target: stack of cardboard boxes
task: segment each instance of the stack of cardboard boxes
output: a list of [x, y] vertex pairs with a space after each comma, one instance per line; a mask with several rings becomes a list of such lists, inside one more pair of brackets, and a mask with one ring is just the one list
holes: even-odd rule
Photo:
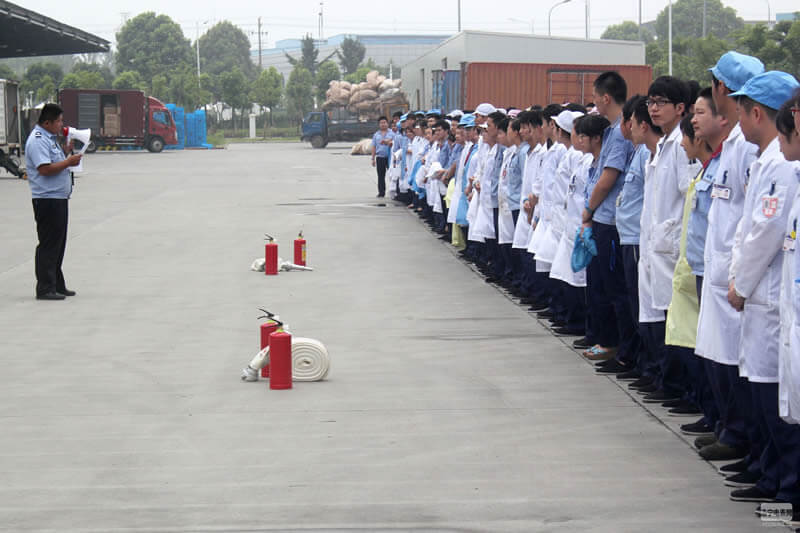
[[108, 137], [116, 137], [120, 136], [120, 116], [118, 107], [113, 104], [106, 104], [103, 106], [104, 124], [104, 135]]

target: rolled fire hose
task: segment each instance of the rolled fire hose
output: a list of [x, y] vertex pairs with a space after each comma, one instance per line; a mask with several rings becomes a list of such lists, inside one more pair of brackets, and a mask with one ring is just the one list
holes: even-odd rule
[[[292, 337], [292, 381], [305, 382], [320, 381], [327, 377], [330, 367], [330, 357], [326, 348], [322, 343], [314, 339], [298, 337]], [[249, 381], [256, 381], [260, 370], [269, 363], [269, 346], [258, 352], [247, 367], [243, 370], [242, 380]]]

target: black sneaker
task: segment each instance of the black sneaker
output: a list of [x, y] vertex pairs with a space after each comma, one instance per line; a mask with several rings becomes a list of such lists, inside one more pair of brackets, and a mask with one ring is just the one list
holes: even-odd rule
[[702, 436], [698, 436], [694, 441], [694, 445], [697, 450], [700, 450], [707, 446], [708, 446], [717, 442], [716, 436], [712, 435], [704, 435]]
[[653, 380], [652, 378], [644, 376], [629, 384], [628, 387], [631, 389], [638, 390], [639, 388], [649, 386], [653, 384]]
[[747, 488], [734, 490], [730, 494], [730, 499], [734, 501], [751, 502], [775, 502], [774, 494], [768, 494], [754, 486]]
[[616, 374], [627, 371], [628, 367], [615, 359], [611, 359], [608, 364], [601, 366], [599, 364], [595, 371], [600, 374]]
[[749, 466], [747, 459], [743, 459], [732, 463], [730, 463], [719, 466], [718, 471], [722, 474], [728, 476], [739, 473], [747, 471]]
[[529, 312], [533, 312], [537, 313], [545, 311], [549, 308], [547, 305], [541, 304], [534, 304], [536, 305], [531, 305], [528, 309]]
[[761, 476], [760, 474], [745, 470], [745, 471], [726, 477], [724, 483], [726, 486], [743, 488], [755, 486]]
[[638, 388], [638, 391], [640, 394], [649, 395], [659, 391], [658, 386], [654, 383], [649, 384], [651, 385], [643, 386]]
[[587, 349], [595, 345], [585, 337], [573, 341], [572, 347], [576, 349]]
[[555, 328], [551, 331], [557, 336], [580, 336], [585, 334], [584, 330], [566, 327], [562, 327], [558, 328]]
[[[701, 419], [693, 423], [681, 425], [680, 428], [681, 432], [686, 435], [697, 436], [714, 436], [713, 429], [708, 426], [702, 419]], [[717, 441], [715, 438], [713, 442]]]
[[702, 411], [695, 405], [687, 401], [686, 403], [673, 408], [668, 411], [669, 416], [678, 417], [692, 417], [697, 416], [702, 414]]
[[[671, 393], [666, 392], [662, 390], [657, 390], [644, 397], [642, 401], [645, 403], [660, 403], [678, 398]], [[642, 389], [639, 390], [642, 392]]]
[[639, 371], [635, 369], [633, 369], [626, 372], [621, 373], [616, 375], [616, 379], [622, 381], [634, 381], [639, 379], [642, 377]]
[[[728, 461], [742, 459], [747, 455], [747, 451], [743, 449], [739, 449], [731, 447], [717, 441], [716, 443], [706, 446], [699, 451], [700, 456], [707, 461]], [[762, 500], [753, 500], [757, 502]]]
[[537, 318], [542, 319], [549, 319], [554, 318], [555, 314], [551, 311], [547, 310], [548, 311], [542, 311], [537, 313]]
[[664, 408], [668, 408], [668, 409], [677, 407], [683, 404], [685, 400], [681, 399], [678, 399], [680, 400], [671, 400], [663, 403], [662, 405]]

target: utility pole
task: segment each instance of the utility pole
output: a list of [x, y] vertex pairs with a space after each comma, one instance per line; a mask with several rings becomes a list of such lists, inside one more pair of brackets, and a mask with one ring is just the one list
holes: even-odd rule
[[458, 22], [458, 29], [457, 27], [458, 32], [461, 32], [461, 0], [457, 0], [457, 4]]
[[639, 35], [640, 41], [642, 38], [642, 0], [639, 0], [638, 22], [639, 30]]
[[200, 63], [199, 40], [199, 29], [200, 25], [199, 20], [196, 24], [196, 54], [197, 70], [198, 84], [198, 88], [201, 89], [200, 76]]
[[702, 28], [702, 38], [704, 39], [706, 38], [707, 30], [707, 22], [706, 24], [707, 16], [707, 0], [703, 0], [703, 7]]
[[319, 19], [319, 29], [318, 27], [319, 34], [319, 38], [320, 44], [322, 43], [323, 39], [323, 2], [320, 2]]
[[668, 47], [669, 51], [668, 56], [668, 68], [670, 77], [673, 73], [673, 61], [672, 38], [672, 0], [669, 1], [668, 20]]
[[261, 17], [258, 17], [258, 54], [259, 54], [258, 58], [259, 70], [263, 69], [262, 68], [262, 52], [261, 29]]

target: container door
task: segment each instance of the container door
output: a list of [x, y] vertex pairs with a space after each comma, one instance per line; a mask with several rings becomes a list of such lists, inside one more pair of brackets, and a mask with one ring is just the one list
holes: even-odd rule
[[135, 91], [128, 91], [124, 92], [120, 92], [118, 102], [119, 106], [120, 124], [120, 136], [132, 138], [136, 137], [140, 138], [144, 136], [145, 132], [145, 113], [146, 101], [144, 96], [141, 92]]
[[567, 71], [549, 72], [549, 91], [550, 97], [549, 101], [559, 103], [569, 102], [574, 103], [585, 104], [592, 100], [593, 82], [601, 72], [583, 71], [575, 71], [571, 72]]
[[461, 100], [461, 70], [449, 70], [444, 72], [444, 84], [442, 108], [443, 112], [446, 113], [462, 107]]
[[11, 83], [5, 83], [5, 107], [7, 115], [5, 121], [7, 125], [6, 138], [6, 143], [11, 144], [20, 144], [19, 102], [18, 99], [18, 85]]
[[7, 144], [7, 129], [8, 131], [6, 112], [7, 105], [6, 104], [6, 98], [5, 94], [6, 90], [6, 82], [0, 82], [0, 101], [4, 105], [0, 105], [0, 145], [4, 145]]
[[431, 108], [444, 107], [445, 99], [444, 85], [445, 71], [441, 70], [432, 70], [432, 91]]
[[78, 129], [85, 129], [90, 128], [93, 133], [100, 133], [100, 95], [96, 93], [78, 93]]

